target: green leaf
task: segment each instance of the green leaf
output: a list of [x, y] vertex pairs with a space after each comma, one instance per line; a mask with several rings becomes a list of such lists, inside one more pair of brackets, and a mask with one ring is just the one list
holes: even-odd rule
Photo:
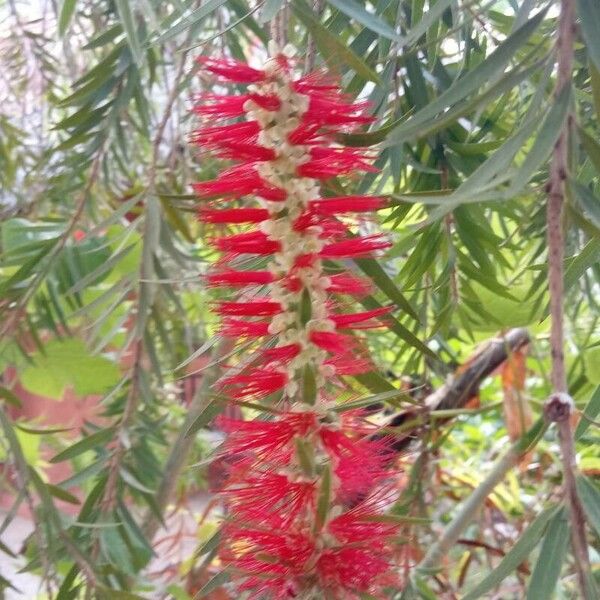
[[78, 505], [80, 504], [80, 500], [76, 496], [57, 486], [52, 484], [45, 484], [50, 494], [55, 497], [71, 504]]
[[150, 489], [142, 484], [134, 475], [124, 468], [121, 468], [119, 471], [121, 478], [131, 487], [141, 492], [151, 494], [156, 494], [155, 490]]
[[314, 449], [309, 441], [303, 438], [297, 436], [294, 438], [296, 455], [302, 471], [305, 476], [311, 479], [315, 477], [315, 460]]
[[194, 435], [197, 431], [206, 425], [222, 412], [224, 407], [223, 399], [217, 396], [210, 396], [207, 400], [203, 409], [198, 416], [189, 427], [185, 435], [187, 437]]
[[583, 185], [576, 181], [571, 181], [570, 184], [571, 194], [571, 198], [575, 206], [582, 215], [585, 218], [597, 228], [600, 230], [600, 200], [588, 187]]
[[229, 581], [230, 578], [227, 570], [223, 570], [210, 579], [194, 597], [193, 600], [199, 600], [207, 597], [210, 593], [214, 591]]
[[419, 318], [417, 313], [401, 291], [394, 282], [381, 265], [380, 261], [370, 258], [361, 258], [354, 261], [359, 267], [371, 280], [395, 305], [400, 310], [406, 313], [418, 322]]
[[589, 478], [579, 474], [576, 479], [576, 487], [588, 521], [591, 526], [595, 529], [597, 534], [600, 536], [600, 492], [595, 484]]
[[121, 23], [125, 32], [128, 44], [135, 62], [138, 66], [142, 63], [144, 55], [140, 45], [134, 16], [131, 11], [131, 3], [127, 0], [114, 0]]
[[0, 398], [2, 398], [9, 404], [15, 407], [20, 408], [22, 404], [18, 397], [11, 391], [4, 387], [0, 386]]
[[314, 530], [317, 532], [321, 530], [327, 520], [331, 503], [332, 489], [332, 484], [331, 465], [328, 463], [324, 465], [321, 475], [321, 483], [318, 496], [316, 513], [315, 518]]
[[53, 340], [44, 346], [44, 354], [37, 353], [32, 356], [33, 364], [28, 365], [21, 374], [21, 382], [24, 388], [33, 393], [58, 400], [62, 398], [65, 389], [71, 385], [76, 394], [82, 396], [94, 394], [102, 394], [117, 384], [121, 377], [118, 365], [107, 358], [90, 354], [82, 340], [66, 339], [64, 340]]
[[115, 431], [114, 427], [110, 427], [91, 434], [83, 438], [68, 448], [64, 450], [50, 459], [50, 462], [54, 464], [77, 457], [85, 452], [98, 448], [104, 448], [107, 443], [113, 439]]
[[327, 2], [345, 14], [352, 19], [354, 19], [372, 31], [388, 39], [396, 41], [402, 41], [402, 37], [396, 33], [391, 26], [377, 15], [368, 11], [353, 0], [327, 0]]
[[323, 25], [314, 13], [306, 4], [303, 0], [294, 0], [293, 9], [298, 18], [302, 21], [309, 31], [324, 58], [333, 70], [336, 70], [336, 66], [343, 65], [347, 65], [353, 69], [359, 75], [368, 80], [381, 84], [381, 80], [377, 74], [335, 34]]
[[187, 30], [195, 26], [221, 6], [226, 3], [227, 0], [209, 0], [198, 8], [193, 11], [186, 17], [171, 27], [156, 38], [152, 40], [152, 44], [155, 45], [161, 44]]
[[541, 512], [538, 516], [521, 535], [513, 547], [504, 557], [498, 566], [478, 584], [466, 593], [462, 600], [476, 600], [495, 588], [519, 566], [529, 555], [538, 543], [546, 530], [549, 522], [556, 514], [561, 509], [557, 507], [552, 507]]
[[[448, 89], [409, 119], [400, 125], [389, 137], [386, 146], [404, 142], [414, 136], [424, 136], [423, 130], [435, 120], [439, 113], [462, 101], [470, 94], [488, 83], [500, 74], [519, 49], [523, 47], [545, 16], [547, 10], [545, 8], [512, 34], [489, 55], [486, 59], [453, 83]], [[508, 75], [504, 74], [503, 79], [507, 79]]]
[[527, 593], [527, 600], [549, 600], [553, 597], [554, 591], [560, 575], [561, 569], [569, 543], [569, 525], [567, 513], [563, 507], [550, 521], [542, 542], [540, 551], [533, 572], [529, 581]]
[[535, 172], [549, 156], [562, 130], [572, 98], [572, 90], [569, 84], [561, 92], [547, 114], [532, 147], [518, 171], [512, 179], [507, 195], [515, 195], [521, 191]]
[[580, 420], [576, 428], [574, 435], [575, 439], [578, 440], [583, 436], [591, 424], [591, 420], [595, 420], [600, 413], [600, 386], [598, 386], [584, 409]]
[[77, 0], [63, 0], [60, 10], [58, 22], [58, 30], [61, 37], [65, 34], [68, 28], [75, 11], [76, 5]]
[[565, 271], [564, 282], [565, 289], [571, 289], [588, 269], [598, 262], [600, 255], [600, 239], [596, 238], [591, 238], [586, 244], [580, 253], [570, 260], [569, 264]]
[[314, 370], [310, 364], [306, 364], [303, 369], [302, 376], [302, 401], [311, 405], [315, 404], [317, 397], [317, 389], [316, 378]]
[[580, 26], [589, 56], [594, 63], [596, 68], [600, 70], [600, 4], [595, 0], [577, 0], [577, 8], [580, 22]]
[[277, 14], [284, 4], [285, 0], [266, 0], [261, 10], [258, 20], [259, 23], [264, 25], [266, 23], [272, 20], [275, 15]]
[[[99, 600], [146, 600], [148, 599], [136, 594], [122, 590], [106, 588], [107, 587], [98, 587], [97, 589]], [[117, 564], [114, 566], [122, 566], [122, 564]], [[106, 543], [110, 543], [109, 539]]]

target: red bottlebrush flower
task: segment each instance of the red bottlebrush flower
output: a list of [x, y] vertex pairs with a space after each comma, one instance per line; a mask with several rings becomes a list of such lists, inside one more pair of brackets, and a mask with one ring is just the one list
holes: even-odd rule
[[230, 59], [219, 59], [203, 56], [197, 59], [201, 66], [210, 72], [216, 75], [235, 83], [255, 83], [264, 80], [265, 74], [263, 71], [255, 69], [242, 62]]
[[[304, 596], [351, 600], [378, 593], [387, 582], [393, 527], [376, 518], [387, 506], [371, 499], [373, 489], [381, 489], [391, 464], [388, 439], [370, 436], [378, 430], [357, 411], [346, 411], [341, 418], [331, 416], [331, 401], [340, 377], [362, 373], [372, 367], [361, 338], [338, 330], [375, 328], [388, 307], [341, 315], [331, 294], [364, 295], [370, 292], [370, 283], [347, 272], [328, 275], [329, 259], [360, 258], [391, 246], [381, 235], [354, 236], [352, 226], [359, 218], [336, 218], [385, 208], [386, 199], [354, 195], [320, 198], [318, 181], [359, 171], [375, 171], [365, 150], [332, 145], [335, 133], [372, 121], [365, 102], [354, 102], [340, 91], [334, 80], [321, 73], [294, 78], [291, 61], [280, 52], [259, 70], [233, 60], [201, 59], [205, 69], [229, 81], [254, 84], [236, 96], [205, 96], [205, 106], [194, 109], [203, 117], [224, 119], [201, 128], [192, 138], [204, 148], [237, 162], [210, 181], [195, 184], [196, 193], [209, 203], [198, 215], [206, 223], [246, 225], [240, 232], [213, 240], [223, 255], [207, 278], [210, 286], [264, 286], [259, 297], [244, 293], [217, 303], [223, 335], [250, 339], [251, 353], [243, 363], [251, 366], [221, 379], [217, 385], [240, 409], [250, 402], [279, 392], [276, 412], [267, 420], [219, 419], [219, 425], [229, 434], [224, 444], [227, 455], [235, 458], [221, 493], [228, 511], [219, 558], [237, 579], [237, 592], [248, 592], [249, 600], [288, 600]], [[330, 472], [331, 499], [324, 522], [316, 501]], [[250, 206], [220, 207], [220, 203], [252, 195]], [[265, 263], [264, 270], [231, 270], [228, 263], [235, 258], [236, 268]]]
[[370, 123], [375, 119], [371, 116], [357, 113], [363, 111], [368, 107], [368, 103], [346, 104], [342, 98], [334, 96], [330, 98], [313, 94], [310, 98], [309, 106], [307, 111], [303, 116], [303, 121], [307, 123], [315, 123], [321, 125], [332, 125], [336, 126], [364, 124]]
[[194, 142], [210, 148], [219, 147], [224, 143], [243, 140], [250, 141], [256, 141], [260, 130], [259, 124], [254, 121], [245, 121], [222, 126], [208, 127], [198, 130], [193, 134], [192, 139]]
[[387, 557], [376, 554], [368, 547], [357, 547], [350, 545], [325, 550], [317, 561], [316, 569], [322, 587], [327, 590], [335, 600], [341, 600], [358, 599], [360, 593], [366, 593], [374, 588], [377, 584], [377, 579], [389, 569], [391, 565]]
[[329, 148], [315, 147], [310, 150], [311, 160], [305, 163], [298, 168], [298, 175], [305, 177], [309, 177], [317, 179], [326, 179], [351, 172], [357, 170], [377, 172], [377, 170], [364, 160], [364, 156], [359, 152], [351, 148]]
[[311, 201], [309, 205], [311, 210], [318, 215], [329, 216], [334, 216], [339, 214], [375, 211], [385, 207], [388, 202], [383, 198], [378, 197], [356, 196], [345, 196], [341, 197], [329, 198]]
[[386, 467], [389, 460], [389, 450], [386, 439], [374, 440], [361, 439], [352, 437], [340, 430], [322, 428], [319, 435], [324, 446], [333, 458], [335, 468], [334, 471], [340, 482], [339, 494], [341, 501], [351, 503], [361, 499], [363, 495], [373, 489], [374, 484], [388, 473]]
[[393, 501], [395, 494], [388, 493], [388, 489], [381, 492], [366, 499], [357, 505], [331, 520], [327, 525], [327, 531], [333, 535], [341, 542], [351, 544], [368, 543], [371, 548], [380, 548], [385, 547], [389, 540], [398, 534], [399, 524], [385, 520], [378, 520], [377, 518], [389, 503]]
[[381, 327], [382, 323], [375, 321], [376, 322], [369, 321], [372, 319], [390, 312], [392, 307], [382, 307], [373, 310], [350, 314], [334, 314], [329, 317], [336, 325], [337, 328], [372, 328]]
[[329, 277], [331, 283], [330, 284], [327, 289], [329, 292], [336, 293], [341, 293], [360, 297], [370, 294], [372, 290], [372, 286], [369, 281], [354, 276], [348, 273], [339, 273]]
[[242, 374], [229, 376], [221, 379], [218, 386], [222, 389], [227, 388], [232, 397], [239, 399], [244, 399], [250, 397], [258, 399], [263, 398], [283, 388], [287, 382], [287, 375], [283, 373], [269, 370], [257, 369], [248, 374]]
[[230, 252], [238, 254], [248, 254], [267, 255], [272, 254], [280, 249], [280, 243], [272, 240], [270, 240], [263, 232], [258, 231], [232, 235], [227, 237], [216, 238], [215, 244], [220, 251], [225, 252]]
[[319, 347], [333, 354], [346, 352], [350, 348], [354, 347], [356, 343], [355, 339], [351, 336], [340, 334], [336, 332], [320, 331], [315, 331], [310, 333], [310, 341]]
[[231, 318], [228, 317], [223, 320], [221, 330], [221, 334], [228, 337], [261, 337], [269, 335], [268, 326], [269, 328], [269, 322], [263, 321], [246, 321], [241, 319]]
[[285, 345], [266, 349], [262, 351], [262, 356], [267, 363], [278, 362], [287, 363], [298, 355], [302, 348], [297, 344], [289, 344]]
[[388, 248], [392, 245], [381, 236], [377, 235], [362, 237], [357, 237], [329, 244], [324, 247], [319, 255], [324, 258], [353, 258], [366, 257], [374, 251]]
[[250, 194], [255, 194], [272, 201], [284, 201], [288, 194], [283, 190], [265, 183], [258, 174], [253, 164], [242, 164], [223, 171], [217, 179], [200, 183], [193, 184], [194, 190], [199, 197], [210, 197], [227, 196], [238, 197]]
[[348, 353], [341, 355], [337, 355], [326, 360], [324, 364], [334, 366], [336, 375], [354, 375], [368, 372], [373, 369], [373, 363], [366, 357], [357, 356], [354, 354]]
[[297, 582], [305, 573], [305, 565], [315, 552], [314, 540], [305, 534], [291, 531], [270, 531], [265, 528], [250, 529], [231, 525], [224, 529], [224, 534], [229, 543], [221, 558], [225, 565], [230, 566], [247, 574], [247, 580], [240, 586], [240, 590], [249, 590], [253, 592], [252, 599], [288, 600], [295, 597], [299, 588]]
[[288, 462], [294, 450], [293, 443], [295, 436], [304, 437], [317, 429], [317, 419], [315, 414], [311, 412], [303, 412], [301, 413], [284, 413], [278, 416], [276, 420], [264, 421], [244, 421], [222, 417], [218, 421], [219, 426], [229, 435], [225, 443], [228, 450], [234, 454], [251, 452], [264, 457], [271, 462]]
[[204, 208], [200, 208], [199, 215], [200, 220], [210, 223], [222, 224], [258, 223], [269, 219], [269, 214], [268, 210], [259, 208], [237, 208], [217, 210]]
[[226, 271], [207, 274], [207, 281], [210, 286], [218, 286], [241, 287], [249, 285], [266, 285], [274, 282], [276, 277], [269, 271], [233, 271]]
[[267, 300], [254, 300], [247, 302], [220, 302], [216, 312], [220, 315], [225, 316], [272, 316], [281, 312], [282, 308], [280, 303]]
[[237, 479], [235, 474], [223, 493], [235, 518], [249, 519], [258, 524], [268, 524], [280, 528], [286, 528], [299, 519], [306, 518], [308, 509], [314, 509], [316, 486], [314, 481], [292, 481], [285, 475], [272, 472], [258, 472], [254, 469], [251, 474], [247, 474], [247, 469], [243, 465], [239, 468], [245, 471]]
[[201, 104], [194, 107], [194, 112], [201, 115], [228, 118], [238, 117], [246, 113], [245, 107], [247, 101], [251, 101], [266, 110], [276, 111], [280, 108], [281, 102], [277, 96], [266, 94], [265, 95], [259, 94], [250, 93], [237, 96], [223, 96], [215, 94], [206, 94], [200, 97]]

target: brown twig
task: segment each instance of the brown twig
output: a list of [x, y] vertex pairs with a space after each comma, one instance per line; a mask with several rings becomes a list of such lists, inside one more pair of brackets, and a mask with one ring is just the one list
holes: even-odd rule
[[[568, 393], [564, 354], [563, 306], [564, 296], [564, 237], [562, 227], [562, 218], [565, 193], [565, 182], [568, 172], [568, 148], [573, 117], [569, 114], [553, 150], [548, 184], [547, 223], [548, 258], [548, 280], [550, 299], [551, 330], [550, 341], [552, 363], [551, 376], [553, 392], [543, 408], [547, 421], [557, 423], [563, 470], [563, 486], [565, 499], [569, 507], [571, 523], [571, 537], [579, 588], [583, 598], [587, 599], [592, 597], [588, 579], [590, 568], [584, 514], [577, 492], [575, 475], [577, 470], [573, 436], [570, 419], [574, 404]], [[571, 83], [573, 66], [575, 27], [575, 0], [561, 0], [561, 10], [558, 23], [558, 35], [556, 43], [557, 61], [557, 80], [555, 90], [555, 98]]]
[[[402, 428], [402, 435], [395, 436], [392, 446], [397, 452], [402, 452], [415, 440], [419, 438], [423, 427], [427, 425], [419, 417], [433, 411], [458, 409], [464, 407], [467, 402], [477, 394], [480, 385], [484, 379], [509, 358], [510, 354], [528, 344], [530, 340], [527, 330], [523, 328], [514, 328], [506, 333], [503, 337], [491, 340], [473, 356], [469, 358], [465, 364], [455, 376], [441, 387], [426, 397], [422, 408], [409, 409], [391, 417], [385, 425], [385, 430], [389, 432]], [[413, 420], [416, 427], [406, 427]]]
[[[314, 69], [315, 65], [316, 55], [316, 45], [315, 41], [314, 36], [308, 34], [309, 36], [306, 50], [305, 71], [306, 73], [310, 72]], [[323, 12], [324, 8], [324, 0], [313, 0], [313, 10], [319, 18]]]

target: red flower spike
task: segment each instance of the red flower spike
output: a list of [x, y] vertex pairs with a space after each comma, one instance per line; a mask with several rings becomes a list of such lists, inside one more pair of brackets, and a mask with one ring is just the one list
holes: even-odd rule
[[331, 353], [336, 354], [343, 353], [356, 345], [356, 340], [351, 336], [340, 334], [335, 332], [319, 331], [315, 331], [310, 334], [310, 341], [317, 346]]
[[258, 223], [269, 219], [269, 214], [268, 210], [259, 208], [237, 208], [217, 210], [204, 208], [200, 208], [199, 217], [201, 221], [211, 223], [224, 224]]
[[265, 421], [244, 421], [220, 417], [217, 424], [229, 435], [225, 443], [226, 448], [233, 454], [254, 453], [258, 456], [267, 457], [270, 462], [288, 462], [294, 450], [294, 436], [304, 437], [317, 429], [317, 419], [315, 414], [310, 412], [302, 413], [284, 413], [278, 416], [277, 420]]
[[197, 59], [200, 65], [208, 71], [218, 76], [235, 83], [255, 83], [264, 80], [265, 76], [264, 72], [253, 68], [239, 61], [228, 59], [218, 59], [202, 56]]
[[280, 303], [274, 302], [267, 300], [255, 300], [247, 302], [220, 302], [216, 312], [222, 316], [273, 316], [281, 312], [282, 308]]
[[[248, 592], [249, 600], [289, 600], [310, 595], [335, 600], [358, 600], [365, 595], [380, 598], [382, 587], [395, 582], [389, 574], [395, 526], [376, 518], [388, 505], [373, 491], [382, 489], [393, 463], [387, 438], [371, 438], [379, 430], [359, 411], [331, 413], [332, 394], [342, 377], [368, 371], [372, 366], [361, 338], [339, 330], [377, 327], [388, 308], [341, 314], [332, 294], [359, 296], [370, 293], [370, 283], [347, 272], [328, 275], [328, 259], [361, 258], [391, 246], [381, 235], [354, 236], [358, 215], [387, 207], [386, 198], [357, 195], [320, 198], [318, 181], [358, 171], [374, 171], [367, 150], [332, 145], [336, 134], [372, 121], [366, 102], [353, 102], [328, 75], [316, 73], [294, 79], [291, 62], [282, 51], [258, 70], [233, 60], [201, 59], [205, 69], [229, 81], [254, 84], [241, 95], [207, 95], [195, 111], [203, 118], [221, 117], [221, 122], [207, 122], [192, 138], [204, 149], [236, 162], [213, 180], [194, 185], [197, 194], [207, 202], [198, 214], [205, 223], [241, 225], [242, 230], [213, 240], [223, 254], [207, 277], [209, 285], [236, 288], [263, 286], [260, 297], [245, 292], [216, 304], [224, 335], [251, 340], [250, 367], [225, 376], [217, 385], [238, 407], [281, 391], [276, 412], [267, 420], [219, 419], [218, 424], [229, 434], [223, 446], [230, 460], [229, 479], [220, 492], [232, 520], [226, 520], [219, 557], [237, 578], [237, 593]], [[317, 506], [326, 466], [333, 475], [329, 518], [317, 529]], [[253, 203], [241, 207], [219, 205], [246, 196]], [[254, 264], [266, 264], [265, 270], [231, 270], [231, 260], [239, 269]]]
[[215, 94], [207, 94], [203, 95], [198, 99], [203, 103], [194, 107], [194, 112], [204, 116], [212, 116], [224, 118], [232, 118], [242, 116], [246, 111], [245, 106], [247, 101], [252, 101], [263, 109], [274, 111], [279, 110], [281, 104], [280, 99], [273, 95], [265, 95], [249, 93], [236, 96], [223, 96]]
[[253, 164], [242, 164], [223, 171], [217, 179], [200, 183], [193, 184], [194, 191], [200, 198], [224, 196], [239, 197], [251, 194], [255, 194], [272, 201], [284, 201], [288, 194], [283, 190], [267, 184], [263, 181], [257, 172]]
[[275, 362], [287, 363], [297, 356], [301, 352], [301, 347], [297, 344], [290, 344], [288, 345], [280, 346], [263, 350], [261, 354], [263, 359], [265, 360], [267, 364]]
[[227, 337], [237, 337], [241, 338], [250, 337], [261, 337], [269, 335], [268, 329], [269, 325], [269, 322], [263, 321], [246, 321], [241, 319], [231, 318], [228, 317], [223, 320], [221, 328], [221, 334]]
[[373, 369], [373, 363], [367, 358], [348, 353], [343, 355], [337, 355], [326, 360], [324, 364], [334, 366], [336, 375], [355, 375], [368, 372]]
[[377, 250], [382, 250], [391, 247], [391, 244], [379, 235], [371, 235], [373, 236], [357, 237], [341, 241], [326, 245], [319, 254], [324, 258], [354, 258], [365, 257]]
[[331, 283], [326, 290], [332, 293], [341, 293], [356, 296], [358, 297], [368, 295], [372, 292], [372, 284], [367, 280], [356, 277], [348, 273], [340, 273], [330, 276]]
[[280, 243], [271, 240], [263, 233], [259, 231], [233, 235], [216, 239], [215, 244], [218, 249], [223, 252], [231, 252], [239, 254], [247, 254], [268, 255], [272, 254], [280, 249]]
[[243, 374], [226, 377], [220, 380], [219, 385], [220, 388], [227, 388], [232, 397], [238, 399], [254, 398], [258, 399], [263, 398], [283, 388], [287, 382], [287, 376], [283, 373], [260, 369], [256, 369], [249, 374]]
[[385, 207], [387, 203], [386, 199], [377, 197], [355, 196], [345, 196], [311, 201], [309, 205], [311, 210], [316, 214], [324, 216], [333, 216], [346, 213], [355, 213], [375, 211], [379, 210]]
[[370, 320], [388, 313], [391, 311], [391, 307], [382, 307], [373, 310], [350, 314], [336, 314], [329, 317], [336, 325], [337, 328], [359, 328], [357, 325], [362, 324], [360, 328], [375, 328], [383, 326], [383, 324], [377, 321], [371, 322]]
[[238, 482], [234, 474], [224, 494], [234, 518], [247, 519], [260, 524], [268, 524], [280, 528], [287, 528], [296, 520], [305, 517], [310, 509], [314, 509], [315, 498], [317, 489], [314, 481], [291, 481], [287, 476], [271, 472], [259, 472], [254, 471], [250, 476], [245, 471]]
[[266, 285], [274, 282], [275, 278], [270, 271], [227, 271], [211, 273], [207, 275], [207, 283], [213, 287], [219, 286], [240, 287], [251, 285]]

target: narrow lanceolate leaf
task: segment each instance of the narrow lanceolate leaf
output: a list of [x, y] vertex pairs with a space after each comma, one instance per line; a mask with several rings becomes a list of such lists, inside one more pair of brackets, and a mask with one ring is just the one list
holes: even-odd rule
[[75, 11], [76, 5], [77, 0], [63, 0], [60, 10], [58, 24], [59, 33], [62, 37], [65, 34], [68, 28]]
[[4, 399], [7, 403], [15, 407], [20, 408], [22, 404], [18, 397], [12, 392], [6, 388], [0, 386], [0, 398]]
[[575, 439], [578, 440], [583, 436], [590, 426], [600, 413], [600, 386], [596, 388], [596, 389], [584, 409], [580, 420], [575, 431]]
[[581, 500], [585, 513], [588, 522], [596, 531], [599, 536], [600, 534], [600, 491], [596, 485], [587, 477], [579, 475], [576, 482], [577, 491]]
[[326, 463], [321, 474], [321, 483], [317, 505], [315, 527], [315, 531], [319, 531], [323, 526], [327, 519], [331, 501], [332, 487], [331, 466]]
[[402, 37], [386, 22], [380, 16], [368, 11], [362, 6], [357, 3], [353, 0], [328, 0], [328, 3], [342, 12], [352, 19], [354, 19], [372, 31], [390, 40], [401, 41]]
[[490, 591], [497, 587], [503, 580], [516, 570], [519, 565], [526, 559], [539, 542], [542, 536], [546, 531], [549, 521], [560, 511], [560, 507], [552, 507], [543, 511], [530, 525], [521, 535], [511, 550], [505, 556], [498, 566], [487, 576], [464, 596], [462, 600], [475, 600], [482, 597]]
[[572, 193], [571, 198], [578, 212], [582, 213], [582, 216], [600, 230], [600, 200], [587, 186], [583, 185], [576, 181], [572, 181], [570, 185]]
[[168, 40], [197, 25], [203, 20], [210, 15], [220, 7], [226, 3], [226, 0], [208, 0], [182, 20], [178, 21], [171, 27], [165, 31], [152, 42], [153, 45], [161, 44]]
[[596, 0], [577, 0], [577, 7], [581, 30], [586, 44], [586, 48], [591, 59], [594, 63], [596, 68], [600, 70], [600, 3]]
[[49, 462], [56, 463], [71, 459], [87, 451], [95, 449], [95, 448], [104, 447], [106, 443], [112, 439], [114, 434], [114, 428], [108, 428], [96, 432], [82, 439], [63, 451], [53, 457]]
[[528, 585], [527, 600], [548, 600], [552, 599], [569, 543], [569, 524], [566, 512], [563, 507], [550, 521], [543, 539], [537, 561]]
[[277, 14], [284, 4], [285, 0], [266, 0], [262, 7], [257, 21], [261, 24], [265, 24], [272, 20], [275, 15]]
[[208, 597], [210, 593], [216, 590], [229, 581], [229, 573], [225, 570], [223, 570], [210, 579], [202, 588], [193, 598], [193, 600], [200, 600]]
[[490, 56], [451, 85], [448, 89], [396, 129], [388, 139], [387, 145], [403, 142], [418, 134], [423, 125], [436, 118], [438, 114], [451, 106], [455, 105], [502, 73], [509, 62], [514, 56], [518, 50], [522, 48], [545, 16], [546, 10], [542, 10], [536, 15], [499, 45]]
[[523, 163], [514, 177], [512, 178], [510, 188], [506, 195], [515, 195], [520, 192], [529, 181], [535, 172], [549, 156], [556, 141], [561, 133], [571, 101], [572, 95], [571, 86], [565, 86], [557, 98], [547, 115], [536, 137], [534, 144]]
[[322, 25], [318, 18], [303, 0], [296, 0], [293, 5], [294, 11], [298, 17], [304, 24], [312, 35], [324, 58], [334, 70], [341, 65], [346, 65], [354, 69], [357, 74], [366, 79], [374, 82], [380, 84], [381, 80], [375, 71], [370, 67], [341, 40], [338, 36]]
[[142, 61], [143, 55], [138, 35], [138, 30], [135, 17], [132, 11], [132, 4], [126, 0], [114, 0], [120, 20], [126, 35], [128, 44], [135, 62], [139, 65]]

